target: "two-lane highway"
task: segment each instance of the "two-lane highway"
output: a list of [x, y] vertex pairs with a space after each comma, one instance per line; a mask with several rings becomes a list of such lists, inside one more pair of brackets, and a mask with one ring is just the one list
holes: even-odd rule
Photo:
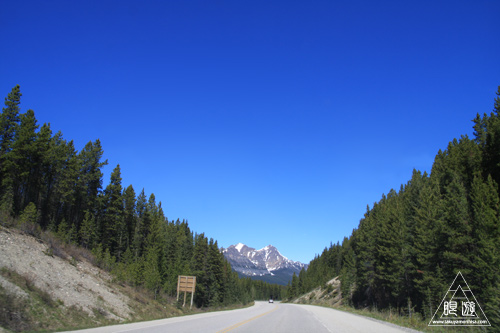
[[383, 333], [413, 331], [408, 329], [352, 314], [328, 308], [306, 305], [258, 302], [253, 306], [248, 308], [235, 310], [205, 313], [138, 323], [110, 326], [85, 330], [81, 332], [97, 333], [120, 332], [148, 332], [152, 333], [165, 332], [211, 332], [215, 333], [274, 332], [312, 332], [316, 333], [331, 332], [378, 332]]

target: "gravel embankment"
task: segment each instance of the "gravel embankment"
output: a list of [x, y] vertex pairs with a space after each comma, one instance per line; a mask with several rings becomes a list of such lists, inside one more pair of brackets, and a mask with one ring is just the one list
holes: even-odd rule
[[[73, 261], [73, 264], [59, 257], [47, 255], [48, 246], [41, 241], [13, 230], [0, 228], [0, 267], [5, 267], [31, 279], [36, 287], [49, 293], [54, 300], [61, 300], [66, 307], [76, 306], [93, 316], [94, 309], [104, 309], [111, 319], [123, 320], [130, 317], [129, 298], [119, 292], [108, 287], [109, 275], [85, 261]], [[22, 289], [11, 283], [4, 278], [0, 277], [0, 283], [5, 289], [22, 297], [28, 296]]]

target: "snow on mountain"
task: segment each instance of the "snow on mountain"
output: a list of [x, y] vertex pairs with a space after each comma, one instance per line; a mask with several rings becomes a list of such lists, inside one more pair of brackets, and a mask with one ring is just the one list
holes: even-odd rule
[[241, 250], [245, 245], [241, 243], [238, 243], [235, 247], [240, 253], [241, 251]]
[[225, 249], [221, 249], [225, 257], [229, 262], [234, 270], [241, 276], [248, 276], [257, 279], [264, 280], [268, 282], [286, 285], [291, 279], [294, 273], [298, 274], [302, 268], [307, 268], [308, 265], [290, 260], [284, 256], [273, 246], [269, 245], [259, 250], [249, 247], [241, 242], [236, 245], [232, 245]]

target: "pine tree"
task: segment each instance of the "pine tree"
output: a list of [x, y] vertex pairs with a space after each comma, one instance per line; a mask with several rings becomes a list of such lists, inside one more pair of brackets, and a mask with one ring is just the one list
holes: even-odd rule
[[340, 272], [341, 288], [341, 293], [347, 304], [352, 304], [353, 292], [353, 288], [355, 285], [355, 281], [357, 273], [356, 270], [356, 257], [351, 245], [356, 229], [352, 234], [351, 238], [345, 237], [343, 241], [342, 245], [344, 256], [342, 267]]
[[20, 121], [19, 114], [20, 110], [19, 105], [22, 94], [20, 92], [20, 86], [16, 85], [11, 91], [5, 99], [5, 106], [2, 110], [2, 114], [0, 116], [0, 156], [1, 156], [9, 152], [12, 148], [14, 137]]
[[62, 240], [66, 243], [69, 243], [70, 241], [69, 227], [65, 219], [63, 219], [59, 224], [57, 228], [57, 237]]
[[55, 212], [56, 219], [65, 218], [70, 226], [77, 230], [80, 228], [81, 221], [79, 217], [81, 215], [78, 211], [76, 200], [76, 195], [80, 190], [78, 179], [79, 175], [79, 166], [77, 157], [77, 153], [74, 146], [73, 141], [67, 142], [65, 140], [61, 140], [56, 146], [54, 150], [55, 155], [54, 159], [59, 166], [55, 181], [56, 181], [53, 195], [55, 208], [56, 214]]
[[416, 304], [425, 317], [430, 318], [434, 313], [441, 300], [440, 294], [445, 286], [441, 271], [443, 260], [444, 245], [447, 237], [444, 233], [444, 203], [441, 199], [439, 184], [435, 181], [435, 178], [431, 178], [426, 183], [419, 193], [418, 206], [415, 210], [415, 217], [416, 231], [414, 244], [414, 248], [416, 256], [416, 272], [418, 273], [414, 279], [417, 296]]
[[156, 300], [157, 294], [160, 290], [161, 284], [161, 274], [159, 268], [159, 249], [153, 246], [147, 248], [145, 256], [144, 269], [144, 279], [145, 287], [153, 291], [155, 295]]
[[402, 197], [393, 190], [387, 195], [387, 200], [383, 202], [383, 206], [377, 216], [376, 261], [375, 280], [377, 300], [377, 305], [383, 308], [393, 305], [399, 310], [409, 296], [409, 291], [407, 282], [410, 263], [408, 244], [406, 242], [406, 238], [409, 231], [404, 215]]
[[36, 136], [34, 144], [34, 149], [37, 153], [36, 158], [32, 171], [32, 181], [30, 181], [30, 201], [34, 202], [40, 212], [40, 216], [39, 216], [41, 227], [46, 228], [50, 222], [53, 222], [53, 226], [56, 227], [55, 221], [49, 214], [50, 207], [48, 198], [51, 192], [53, 185], [52, 179], [48, 179], [51, 171], [49, 152], [51, 148], [52, 132], [50, 128], [50, 124], [44, 124], [40, 129]]
[[79, 183], [79, 191], [75, 193], [75, 200], [78, 210], [81, 214], [78, 219], [83, 219], [84, 212], [89, 211], [95, 214], [98, 207], [98, 198], [102, 189], [103, 175], [101, 169], [108, 164], [108, 160], [101, 161], [103, 155], [103, 151], [99, 138], [94, 142], [89, 141], [85, 146], [78, 154], [78, 164], [80, 168], [78, 181]]
[[104, 215], [102, 218], [102, 228], [101, 232], [102, 236], [102, 242], [105, 249], [109, 249], [111, 254], [120, 258], [121, 254], [125, 250], [126, 243], [124, 243], [126, 235], [126, 229], [124, 224], [123, 209], [122, 187], [121, 182], [122, 182], [120, 166], [118, 164], [111, 174], [110, 184], [106, 188], [104, 192]]
[[[60, 198], [61, 175], [63, 171], [67, 156], [67, 142], [63, 139], [61, 131], [52, 136], [52, 132], [49, 124], [44, 124], [41, 128], [36, 140], [36, 144], [39, 150], [41, 158], [40, 165], [40, 171], [37, 173], [40, 180], [39, 192], [37, 205], [41, 211], [41, 220], [43, 224], [54, 219], [56, 225], [64, 218], [64, 214], [62, 214]], [[67, 223], [72, 221], [66, 221]]]
[[37, 210], [35, 205], [31, 202], [30, 202], [23, 211], [19, 218], [20, 223], [32, 224], [36, 223], [37, 219]]
[[221, 304], [225, 296], [225, 288], [223, 276], [223, 260], [224, 262], [223, 254], [220, 252], [216, 241], [211, 238], [209, 242], [208, 249], [207, 258], [208, 298], [210, 306], [216, 306]]
[[306, 275], [305, 270], [306, 269], [302, 268], [299, 273], [298, 280], [298, 289], [300, 294], [304, 294], [307, 290], [305, 289], [307, 288], [306, 281]]
[[84, 219], [81, 227], [79, 231], [79, 235], [80, 243], [83, 247], [87, 248], [93, 248], [97, 240], [97, 227], [94, 215], [90, 212], [86, 210]]
[[487, 124], [489, 119], [488, 114], [484, 113], [482, 118], [478, 113], [474, 119], [473, 118], [474, 125], [473, 127], [474, 131], [473, 133], [475, 137], [474, 141], [480, 146], [478, 147], [484, 148], [486, 142]]
[[147, 225], [149, 229], [147, 233], [145, 247], [155, 247], [158, 249], [163, 249], [163, 243], [165, 240], [165, 236], [163, 227], [164, 223], [164, 218], [160, 212], [161, 211], [156, 204], [154, 194], [151, 194], [147, 205], [147, 210], [145, 216], [149, 222], [148, 221]]
[[195, 235], [194, 239], [194, 243], [193, 256], [191, 262], [191, 270], [192, 274], [196, 276], [197, 280], [195, 295], [194, 300], [197, 306], [200, 307], [208, 306], [209, 302], [209, 283], [207, 275], [208, 255], [208, 241], [203, 233]]
[[15, 166], [14, 181], [14, 210], [19, 211], [25, 207], [28, 202], [33, 202], [36, 198], [33, 192], [35, 179], [33, 172], [36, 168], [36, 164], [39, 160], [37, 148], [35, 144], [38, 126], [33, 110], [29, 110], [20, 116], [20, 124], [19, 129], [16, 133], [14, 142], [12, 146], [12, 159]]
[[295, 272], [294, 272], [292, 276], [290, 290], [289, 296], [288, 294], [289, 299], [291, 299], [299, 296], [299, 280]]
[[[376, 231], [375, 224], [377, 220], [377, 216], [381, 203], [374, 203], [374, 207], [370, 210], [367, 206], [367, 211], [364, 217], [360, 222], [359, 227], [353, 239], [353, 249], [357, 258], [356, 263], [356, 289], [353, 295], [353, 302], [356, 303], [361, 302], [366, 305], [374, 305], [375, 303], [374, 293], [375, 289], [375, 277], [376, 263], [375, 259], [376, 249]], [[381, 199], [384, 200], [385, 196]]]
[[143, 188], [138, 197], [136, 203], [137, 221], [136, 226], [134, 232], [133, 242], [132, 246], [134, 254], [136, 258], [140, 257], [143, 253], [145, 241], [149, 233], [149, 228], [150, 214], [147, 205], [146, 200], [146, 196]]
[[129, 265], [128, 266], [128, 270], [132, 284], [132, 285], [136, 286], [141, 285], [144, 283], [144, 273], [145, 261], [143, 256], [136, 258], [134, 256], [133, 262]]
[[127, 248], [132, 246], [132, 242], [137, 222], [136, 209], [136, 197], [134, 189], [132, 185], [129, 185], [125, 190], [123, 194], [124, 206], [124, 221], [126, 228], [127, 233], [126, 236], [126, 244]]
[[19, 107], [21, 96], [19, 85], [16, 85], [5, 99], [5, 105], [0, 116], [0, 190], [2, 209], [10, 213], [14, 207], [14, 174], [16, 170], [16, 166], [11, 154], [15, 136], [18, 129], [20, 120], [19, 115], [20, 108]]

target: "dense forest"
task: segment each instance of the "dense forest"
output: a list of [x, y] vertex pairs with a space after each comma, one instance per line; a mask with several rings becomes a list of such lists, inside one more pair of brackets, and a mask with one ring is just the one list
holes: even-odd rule
[[3, 225], [7, 220], [15, 218], [53, 232], [66, 242], [76, 244], [91, 250], [95, 255], [100, 266], [114, 273], [118, 279], [134, 286], [143, 286], [156, 294], [162, 292], [173, 297], [176, 293], [178, 275], [195, 275], [197, 279], [195, 302], [198, 307], [217, 306], [238, 303], [247, 303], [255, 299], [281, 298], [283, 287], [237, 277], [219, 250], [218, 242], [190, 230], [187, 221], [168, 221], [160, 204], [153, 194], [147, 195], [143, 188], [138, 195], [132, 185], [125, 187], [122, 183], [120, 165], [116, 166], [111, 174], [109, 183], [104, 189], [102, 168], [108, 163], [103, 159], [103, 149], [99, 140], [88, 142], [82, 150], [76, 151], [73, 141], [65, 140], [61, 132], [53, 133], [49, 124], [38, 125], [33, 109], [20, 114], [21, 91], [17, 84], [5, 99], [5, 105], [0, 116], [0, 218]]
[[463, 136], [450, 142], [446, 150], [437, 152], [430, 174], [414, 170], [411, 179], [398, 190], [392, 190], [367, 210], [356, 229], [340, 243], [332, 244], [312, 260], [307, 271], [303, 271], [293, 278], [288, 297], [294, 297], [323, 283], [335, 276], [340, 276], [342, 293], [345, 300], [356, 307], [370, 307], [378, 309], [396, 309], [402, 314], [418, 313], [429, 321], [457, 273], [461, 271], [493, 327], [500, 325], [500, 216], [499, 212], [500, 156], [500, 86], [490, 114], [477, 115], [473, 120], [474, 137]]

